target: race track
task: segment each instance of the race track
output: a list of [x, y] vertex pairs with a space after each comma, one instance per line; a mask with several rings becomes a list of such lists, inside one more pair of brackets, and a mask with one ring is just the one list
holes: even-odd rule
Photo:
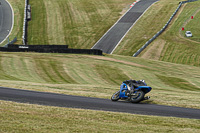
[[8, 88], [0, 87], [0, 100], [5, 100], [18, 102], [36, 104], [46, 105], [50, 106], [54, 106], [72, 108], [79, 108], [84, 109], [99, 110], [106, 111], [119, 112], [135, 114], [150, 115], [160, 116], [177, 117], [185, 118], [200, 119], [200, 110], [198, 109], [183, 108], [177, 107], [159, 105], [151, 104], [134, 104], [127, 102], [123, 101], [113, 102], [111, 100], [107, 99], [93, 98], [67, 95], [41, 92], [23, 90]]
[[127, 33], [136, 22], [149, 7], [158, 0], [142, 0], [138, 2], [131, 8], [131, 9], [127, 11], [125, 15], [120, 18], [103, 36], [92, 48], [93, 49], [99, 49], [103, 51], [103, 52], [108, 54], [112, 54], [112, 53], [118, 45], [123, 38], [124, 38]]
[[12, 9], [7, 1], [3, 0], [0, 1], [1, 2], [0, 7], [0, 43], [2, 43], [7, 37], [10, 33], [12, 29], [13, 23], [13, 14]]

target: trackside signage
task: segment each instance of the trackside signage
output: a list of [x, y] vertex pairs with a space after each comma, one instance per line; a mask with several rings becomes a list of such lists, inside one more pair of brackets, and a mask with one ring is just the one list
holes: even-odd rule
[[27, 46], [19, 46], [19, 48], [26, 49], [30, 48]]

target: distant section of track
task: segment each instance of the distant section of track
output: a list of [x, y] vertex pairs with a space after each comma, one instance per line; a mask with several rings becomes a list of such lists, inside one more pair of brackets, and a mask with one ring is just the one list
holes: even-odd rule
[[0, 43], [1, 43], [7, 38], [11, 31], [13, 26], [13, 12], [11, 7], [9, 3], [5, 0], [1, 0], [0, 3], [1, 1], [0, 8]]
[[196, 119], [200, 119], [200, 110], [198, 109], [183, 108], [177, 107], [159, 105], [151, 104], [134, 104], [127, 102], [111, 102], [113, 101], [107, 99], [93, 98], [79, 96], [75, 96], [59, 94], [31, 91], [23, 90], [8, 88], [0, 87], [0, 100], [6, 100], [20, 102], [25, 103], [38, 104], [51, 106], [55, 106], [73, 108], [89, 109], [94, 110], [111, 111], [116, 112], [120, 112], [136, 114], [149, 115], [163, 116], [176, 117], [189, 118]]
[[111, 54], [113, 54], [112, 53], [131, 28], [142, 15], [150, 6], [158, 0], [141, 0], [135, 4], [131, 9], [126, 12], [126, 14], [117, 21], [103, 36], [92, 48], [93, 49], [101, 49], [104, 53]]

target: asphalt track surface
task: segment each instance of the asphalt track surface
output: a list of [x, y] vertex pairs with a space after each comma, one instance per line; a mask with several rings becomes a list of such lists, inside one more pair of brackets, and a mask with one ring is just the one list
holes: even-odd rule
[[200, 110], [198, 109], [184, 108], [179, 107], [167, 106], [151, 104], [133, 104], [129, 102], [124, 101], [112, 102], [111, 100], [107, 99], [94, 98], [78, 96], [74, 96], [61, 94], [50, 93], [44, 92], [40, 92], [24, 90], [8, 88], [0, 87], [0, 100], [14, 101], [17, 102], [24, 103], [37, 104], [50, 106], [54, 106], [72, 108], [77, 108], [95, 110], [107, 111], [118, 112], [147, 115], [163, 116], [174, 117], [188, 118], [195, 119], [200, 119]]
[[124, 16], [123, 16], [107, 31], [103, 36], [92, 48], [93, 49], [99, 49], [103, 51], [103, 52], [108, 54], [112, 54], [112, 53], [127, 33], [132, 27], [136, 22], [149, 7], [154, 3], [158, 1], [159, 0], [142, 0], [138, 2], [131, 8], [131, 9], [126, 12]]
[[3, 0], [0, 0], [1, 4], [0, 5], [0, 43], [5, 40], [10, 33], [12, 29], [13, 21], [13, 16], [12, 9], [7, 1]]

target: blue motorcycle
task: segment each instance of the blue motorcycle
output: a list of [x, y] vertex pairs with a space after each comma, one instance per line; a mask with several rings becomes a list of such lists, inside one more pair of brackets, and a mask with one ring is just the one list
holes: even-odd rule
[[118, 101], [119, 99], [123, 100], [127, 100], [133, 103], [138, 103], [144, 100], [146, 100], [150, 98], [149, 96], [145, 97], [145, 93], [146, 94], [152, 90], [152, 88], [148, 86], [147, 85], [144, 80], [138, 80], [140, 81], [132, 80], [126, 80], [125, 82], [124, 80], [120, 87], [120, 90], [113, 94], [111, 98], [112, 101]]

